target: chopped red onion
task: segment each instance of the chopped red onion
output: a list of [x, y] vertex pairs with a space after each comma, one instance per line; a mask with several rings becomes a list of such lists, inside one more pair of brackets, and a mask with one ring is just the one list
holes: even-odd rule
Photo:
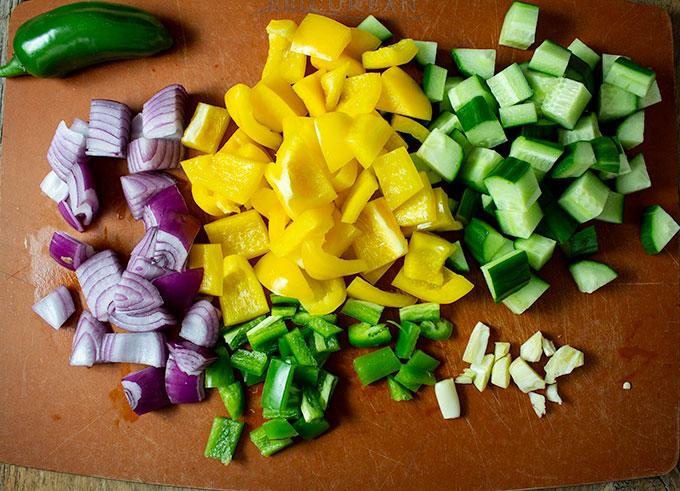
[[84, 310], [81, 315], [78, 322], [73, 340], [72, 352], [69, 363], [72, 366], [86, 366], [90, 367], [94, 364], [99, 362], [102, 340], [107, 331], [105, 324], [95, 319], [89, 311]]
[[143, 129], [143, 113], [139, 112], [131, 119], [130, 128], [130, 141], [135, 140], [144, 136]]
[[98, 320], [105, 322], [109, 320], [109, 308], [113, 301], [116, 287], [122, 278], [123, 269], [115, 252], [111, 250], [106, 250], [93, 255], [76, 269], [76, 274], [87, 303], [93, 313]]
[[75, 311], [75, 306], [71, 294], [65, 286], [61, 285], [42, 299], [32, 306], [32, 310], [56, 330], [60, 328], [64, 323]]
[[116, 101], [100, 99], [93, 99], [90, 104], [89, 127], [86, 143], [86, 154], [90, 156], [98, 156], [120, 158], [125, 158], [130, 134], [130, 121], [132, 116], [131, 111], [127, 105]]
[[49, 246], [49, 255], [62, 266], [74, 271], [84, 262], [96, 253], [95, 249], [90, 245], [76, 239], [63, 232], [57, 231], [52, 236]]
[[158, 228], [154, 249], [154, 259], [156, 263], [164, 267], [179, 271], [183, 269], [187, 259], [192, 244], [201, 226], [199, 221], [195, 218], [187, 214], [180, 213], [173, 210], [167, 210], [162, 215]]
[[182, 146], [180, 140], [160, 139], [153, 139], [142, 137], [129, 142], [127, 154], [128, 169], [130, 173], [178, 168], [182, 156]]
[[149, 200], [144, 207], [143, 220], [145, 228], [153, 227], [159, 225], [163, 214], [168, 210], [172, 210], [184, 214], [188, 214], [188, 209], [183, 197], [177, 186], [173, 185], [166, 188], [158, 193]]
[[144, 332], [142, 333], [109, 333], [105, 334], [102, 341], [101, 356], [101, 361], [108, 362], [138, 363], [158, 367], [166, 366], [167, 354], [166, 340], [164, 333], [152, 332]]
[[89, 130], [88, 122], [78, 118], [74, 118], [74, 120], [70, 128], [71, 130], [81, 134], [82, 135], [87, 138]]
[[196, 268], [178, 272], [174, 272], [164, 275], [152, 280], [153, 285], [157, 288], [161, 295], [167, 308], [173, 312], [180, 314], [184, 312], [186, 308], [190, 306], [197, 294], [201, 284], [203, 276], [203, 268]]
[[142, 415], [151, 411], [157, 410], [170, 404], [165, 388], [165, 369], [150, 366], [129, 374], [122, 378], [121, 382], [128, 402], [132, 410], [138, 415]]
[[144, 207], [150, 199], [163, 190], [171, 186], [175, 185], [175, 180], [170, 176], [161, 172], [140, 172], [120, 177], [123, 192], [134, 220], [139, 220], [144, 215]]
[[50, 165], [60, 179], [66, 181], [68, 175], [67, 171], [78, 162], [86, 162], [89, 158], [86, 154], [86, 134], [83, 133], [82, 125], [84, 124], [86, 132], [87, 124], [77, 119], [69, 129], [64, 121], [60, 122], [48, 150], [47, 159]]
[[122, 313], [132, 315], [137, 315], [156, 310], [163, 305], [163, 299], [159, 291], [150, 281], [135, 273], [127, 270], [123, 272], [121, 280], [116, 287], [113, 299], [113, 306], [116, 313]]
[[86, 163], [78, 162], [68, 170], [66, 182], [69, 190], [68, 203], [73, 214], [82, 225], [86, 226], [91, 224], [99, 209], [99, 202], [95, 188], [95, 184], [94, 177], [89, 167]]
[[204, 397], [204, 371], [197, 375], [190, 375], [181, 370], [173, 356], [168, 356], [165, 372], [165, 388], [170, 401], [175, 404], [185, 403], [200, 402]]
[[151, 281], [157, 278], [168, 274], [173, 271], [157, 265], [153, 262], [153, 259], [142, 256], [132, 256], [127, 266], [127, 270], [132, 272], [146, 279]]
[[188, 95], [184, 87], [178, 84], [173, 84], [162, 89], [149, 99], [143, 106], [143, 132], [145, 137], [150, 138], [159, 138], [179, 140], [183, 135], [184, 130], [185, 110]]
[[167, 310], [163, 307], [159, 307], [153, 310], [136, 314], [131, 314], [118, 311], [114, 309], [110, 311], [110, 322], [119, 327], [128, 331], [136, 333], [158, 331], [163, 329], [168, 326], [177, 324], [177, 319]]
[[65, 200], [58, 203], [58, 209], [62, 216], [69, 225], [79, 232], [84, 232], [85, 229], [79, 219], [73, 212], [68, 201]]
[[158, 227], [152, 227], [147, 229], [144, 235], [131, 252], [131, 258], [142, 257], [153, 260], [158, 231]]
[[68, 196], [68, 186], [52, 169], [45, 177], [41, 183], [40, 186], [41, 191], [57, 203], [65, 200]]
[[198, 375], [214, 362], [218, 358], [217, 354], [208, 348], [196, 345], [186, 340], [177, 342], [175, 341], [167, 343], [170, 356], [173, 358], [179, 369], [189, 375]]
[[200, 300], [192, 305], [183, 318], [180, 331], [179, 336], [199, 346], [212, 347], [218, 341], [220, 323], [217, 309], [208, 300]]

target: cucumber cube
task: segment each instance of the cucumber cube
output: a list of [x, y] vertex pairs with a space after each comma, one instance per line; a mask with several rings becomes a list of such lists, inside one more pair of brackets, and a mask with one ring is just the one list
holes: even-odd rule
[[416, 153], [419, 157], [440, 175], [446, 181], [451, 182], [457, 175], [464, 157], [463, 149], [458, 143], [439, 129], [435, 128], [428, 136]]
[[459, 48], [454, 48], [452, 51], [452, 56], [460, 72], [468, 76], [477, 75], [484, 79], [488, 79], [494, 76], [496, 55], [496, 50], [492, 49], [481, 49]]
[[580, 224], [596, 217], [601, 214], [608, 198], [609, 188], [590, 171], [586, 171], [582, 176], [572, 182], [563, 193], [557, 201], [558, 205]]
[[466, 136], [470, 143], [474, 146], [492, 148], [506, 142], [507, 138], [503, 129], [495, 114], [485, 99], [478, 95], [457, 110], [457, 114]]
[[584, 293], [592, 293], [603, 286], [617, 278], [618, 274], [610, 267], [605, 264], [589, 260], [583, 260], [569, 266], [569, 270], [579, 290]]
[[529, 267], [528, 258], [526, 252], [521, 250], [513, 250], [513, 251], [482, 266], [481, 269], [490, 292], [495, 303], [499, 303], [506, 298], [520, 289], [528, 283], [531, 275]]
[[587, 141], [577, 141], [567, 145], [563, 156], [558, 160], [551, 173], [552, 178], [574, 178], [579, 177], [593, 165], [596, 161], [596, 157], [591, 143]]
[[509, 156], [483, 181], [499, 210], [506, 210], [525, 211], [536, 202], [541, 193], [538, 182], [530, 164], [524, 161]]
[[526, 210], [522, 211], [496, 209], [496, 216], [500, 230], [507, 235], [520, 238], [526, 238], [530, 237], [544, 215], [537, 201]]
[[641, 222], [640, 235], [643, 248], [646, 253], [652, 255], [660, 253], [663, 249], [678, 232], [680, 227], [670, 214], [669, 214], [659, 205], [653, 205], [644, 209], [641, 218]]
[[505, 16], [500, 35], [499, 42], [500, 45], [526, 50], [534, 43], [539, 11], [540, 7], [515, 0], [508, 10]]
[[390, 38], [392, 34], [377, 18], [372, 15], [369, 15], [357, 25], [357, 28], [369, 32], [375, 36], [383, 42]]
[[642, 153], [639, 153], [630, 160], [631, 171], [627, 174], [616, 177], [615, 186], [616, 192], [623, 194], [630, 194], [651, 187], [651, 181], [647, 169], [644, 157]]
[[544, 73], [558, 77], [564, 76], [568, 66], [571, 55], [570, 51], [556, 43], [547, 39], [537, 47], [529, 63], [528, 68]]
[[507, 107], [501, 107], [499, 110], [499, 116], [502, 127], [505, 128], [533, 124], [538, 121], [538, 117], [535, 104], [530, 101], [525, 103], [515, 105]]
[[528, 99], [533, 96], [533, 92], [522, 71], [517, 63], [513, 63], [497, 74], [488, 79], [487, 83], [491, 91], [501, 108], [511, 106]]
[[527, 254], [530, 266], [533, 270], [538, 271], [545, 265], [552, 256], [556, 246], [556, 241], [550, 238], [535, 233], [526, 238], [519, 238], [514, 241], [514, 248], [520, 250], [524, 250]]
[[637, 64], [624, 57], [618, 57], [611, 66], [603, 81], [633, 93], [639, 97], [644, 97], [650, 88], [656, 77], [656, 72], [650, 69]]
[[534, 274], [531, 274], [529, 282], [519, 290], [504, 299], [502, 302], [506, 307], [516, 315], [520, 315], [533, 305], [540, 297], [549, 288], [549, 284]]
[[558, 123], [568, 129], [573, 129], [588, 103], [592, 97], [590, 93], [582, 83], [566, 78], [560, 78], [553, 88], [546, 96], [541, 107], [543, 114], [548, 118]]
[[579, 39], [575, 38], [572, 42], [567, 48], [571, 53], [579, 58], [588, 64], [592, 71], [594, 70], [600, 62], [601, 58], [598, 54]]
[[418, 50], [415, 56], [415, 59], [420, 65], [425, 66], [436, 63], [436, 57], [438, 44], [434, 41], [428, 41], [414, 40], [414, 43], [418, 49]]
[[463, 163], [458, 175], [458, 179], [465, 185], [481, 193], [489, 193], [483, 180], [502, 162], [503, 157], [495, 151], [491, 149], [479, 147], [473, 147]]

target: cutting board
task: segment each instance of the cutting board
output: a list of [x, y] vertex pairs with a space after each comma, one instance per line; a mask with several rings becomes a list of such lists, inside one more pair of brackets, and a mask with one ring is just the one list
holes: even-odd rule
[[[142, 224], [133, 221], [123, 200], [118, 177], [126, 172], [123, 160], [95, 160], [103, 208], [95, 225], [83, 235], [72, 232], [60, 217], [53, 202], [40, 193], [38, 185], [49, 169], [45, 156], [54, 130], [61, 119], [87, 118], [90, 98], [120, 99], [137, 111], [148, 97], [170, 83], [182, 83], [190, 94], [191, 108], [198, 101], [221, 104], [224, 91], [236, 82], [256, 83], [266, 56], [266, 24], [273, 18], [301, 19], [307, 10], [322, 13], [354, 26], [370, 12], [380, 18], [398, 36], [439, 41], [438, 62], [451, 69], [451, 47], [498, 48], [498, 67], [528, 59], [531, 53], [496, 46], [502, 21], [510, 1], [340, 0], [258, 0], [249, 2], [140, 0], [128, 2], [148, 9], [166, 23], [177, 42], [171, 52], [145, 60], [125, 61], [86, 69], [64, 80], [40, 80], [27, 77], [7, 80], [0, 188], [0, 375], [0, 461], [65, 472], [163, 484], [221, 488], [283, 489], [298, 488], [382, 488], [483, 489], [542, 487], [658, 475], [672, 469], [678, 457], [679, 332], [677, 238], [658, 257], [644, 254], [638, 236], [640, 210], [657, 202], [677, 218], [678, 202], [671, 25], [665, 12], [657, 8], [612, 0], [542, 1], [537, 37], [568, 45], [576, 36], [599, 52], [625, 54], [657, 71], [663, 102], [648, 109], [645, 142], [641, 145], [654, 187], [626, 198], [624, 225], [597, 224], [601, 251], [592, 258], [613, 266], [620, 278], [589, 296], [578, 292], [559, 253], [539, 274], [552, 285], [534, 308], [517, 317], [502, 306], [494, 306], [478, 270], [469, 276], [477, 288], [444, 312], [455, 324], [454, 336], [447, 341], [422, 342], [422, 348], [443, 361], [436, 378], [457, 376], [466, 365], [460, 360], [469, 334], [478, 320], [492, 326], [492, 341], [510, 341], [516, 357], [521, 343], [538, 329], [558, 345], [569, 344], [585, 352], [586, 365], [558, 381], [564, 405], [549, 404], [545, 418], [537, 419], [526, 395], [513, 386], [506, 390], [490, 387], [481, 394], [472, 386], [458, 386], [464, 412], [460, 420], [442, 420], [432, 388], [423, 388], [412, 402], [391, 402], [384, 381], [362, 388], [351, 367], [351, 360], [365, 351], [348, 348], [330, 358], [328, 369], [342, 377], [327, 415], [333, 429], [314, 441], [301, 442], [270, 458], [261, 457], [246, 435], [262, 422], [258, 405], [260, 386], [249, 388], [245, 432], [229, 467], [202, 456], [213, 418], [227, 414], [214, 391], [202, 403], [174, 407], [138, 417], [127, 407], [119, 378], [140, 367], [127, 364], [69, 368], [68, 362], [77, 315], [56, 332], [32, 313], [29, 306], [63, 282], [76, 295], [79, 311], [85, 305], [74, 276], [49, 259], [47, 244], [54, 230], [67, 231], [96, 246], [128, 254], [143, 232]], [[18, 6], [11, 19], [10, 40], [21, 22], [64, 2], [35, 0]], [[633, 389], [621, 389], [627, 380]]]

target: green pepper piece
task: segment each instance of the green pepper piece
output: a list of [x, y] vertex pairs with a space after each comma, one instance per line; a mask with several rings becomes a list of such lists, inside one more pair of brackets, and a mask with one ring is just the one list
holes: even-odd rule
[[282, 318], [278, 316], [271, 315], [247, 331], [247, 337], [253, 350], [259, 350], [266, 345], [288, 332], [288, 328]]
[[267, 419], [280, 418], [288, 419], [295, 418], [300, 418], [302, 415], [299, 405], [298, 407], [289, 407], [278, 410], [267, 408], [263, 408], [262, 414], [263, 418]]
[[317, 383], [320, 369], [316, 366], [312, 366], [300, 365], [295, 362], [295, 360], [290, 360], [295, 366], [294, 383], [301, 385], [306, 385], [315, 386]]
[[266, 318], [266, 315], [263, 315], [239, 325], [233, 326], [229, 328], [222, 333], [224, 339], [226, 343], [232, 351], [237, 349], [244, 345], [248, 341], [246, 333], [252, 328], [256, 326]]
[[298, 433], [294, 427], [285, 419], [281, 418], [277, 418], [264, 422], [262, 425], [265, 431], [267, 438], [271, 440], [278, 440], [292, 437], [298, 435]]
[[300, 304], [299, 300], [291, 297], [282, 296], [274, 293], [270, 293], [270, 300], [272, 305], [289, 304], [296, 305], [296, 306]]
[[294, 356], [296, 361], [299, 365], [316, 366], [317, 364], [310, 349], [307, 344], [299, 328], [295, 328], [283, 336], [287, 341], [293, 356]]
[[258, 448], [263, 456], [268, 457], [290, 445], [293, 443], [292, 438], [287, 438], [276, 440], [271, 440], [267, 437], [265, 429], [261, 426], [250, 432], [250, 439]]
[[324, 417], [324, 413], [318, 391], [314, 387], [304, 386], [302, 394], [301, 409], [303, 417], [306, 422], [310, 422]]
[[421, 322], [427, 320], [435, 321], [440, 319], [440, 306], [438, 303], [428, 302], [426, 303], [414, 304], [400, 308], [399, 313], [400, 321]]
[[261, 375], [257, 376], [242, 370], [241, 369], [241, 373], [243, 377], [244, 382], [247, 386], [251, 386], [259, 383], [264, 381], [265, 379], [266, 373], [262, 373]]
[[425, 371], [408, 365], [402, 365], [398, 372], [395, 376], [395, 380], [408, 389], [415, 392], [419, 389], [422, 384], [430, 385], [434, 385], [436, 381], [434, 375], [430, 372]]
[[224, 356], [221, 356], [205, 370], [205, 379], [204, 386], [207, 388], [214, 388], [225, 387], [233, 383], [235, 379], [234, 374], [229, 355], [228, 354]]
[[286, 407], [290, 389], [293, 379], [295, 367], [278, 359], [272, 359], [265, 379], [261, 400], [261, 406], [277, 410]]
[[315, 316], [310, 314], [304, 310], [299, 309], [293, 318], [293, 322], [298, 325], [305, 326], [314, 318], [321, 318], [333, 324], [337, 323], [337, 314], [327, 314], [319, 316]]
[[353, 298], [349, 298], [342, 307], [341, 312], [342, 313], [363, 322], [374, 325], [378, 323], [385, 307], [371, 302], [359, 300]]
[[401, 364], [391, 347], [387, 346], [362, 356], [358, 357], [353, 360], [353, 365], [361, 382], [365, 386], [399, 370], [401, 366]]
[[389, 343], [392, 337], [389, 329], [386, 324], [378, 324], [374, 325], [362, 322], [350, 326], [348, 330], [348, 338], [350, 345], [358, 347], [378, 347]]
[[242, 385], [240, 381], [236, 381], [227, 386], [219, 387], [218, 390], [221, 398], [228, 412], [231, 419], [237, 419], [241, 417], [245, 409], [245, 397]]
[[330, 428], [330, 425], [326, 419], [322, 418], [309, 422], [305, 421], [304, 418], [300, 418], [293, 423], [293, 426], [299, 435], [306, 440], [310, 440], [316, 438]]
[[337, 335], [325, 337], [310, 329], [308, 330], [313, 333], [310, 339], [309, 344], [310, 350], [316, 359], [316, 355], [322, 353], [329, 353], [341, 350]]
[[278, 350], [281, 357], [284, 358], [290, 356], [292, 356], [292, 351], [288, 341], [285, 336], [280, 336], [277, 341], [278, 345]]
[[395, 348], [395, 353], [399, 358], [406, 359], [411, 357], [420, 333], [420, 328], [418, 324], [408, 321], [403, 321], [400, 328]]
[[392, 374], [387, 377], [389, 391], [391, 396], [392, 400], [397, 401], [405, 401], [412, 400], [413, 396], [411, 392], [398, 382], [397, 382]]
[[421, 333], [422, 336], [428, 339], [437, 340], [443, 340], [451, 337], [453, 330], [453, 324], [446, 319], [441, 318], [434, 321], [430, 320], [426, 320], [420, 323]]
[[417, 349], [406, 363], [407, 366], [419, 369], [424, 371], [431, 372], [435, 370], [439, 365], [440, 363], [437, 359], [418, 349]]
[[326, 338], [334, 335], [342, 331], [342, 329], [336, 325], [320, 317], [314, 317], [308, 322], [307, 326], [322, 336]]
[[239, 349], [231, 355], [231, 363], [233, 367], [256, 376], [261, 376], [264, 372], [267, 366], [268, 358], [266, 354], [262, 352]]
[[231, 461], [242, 432], [244, 422], [240, 421], [235, 421], [225, 417], [215, 417], [213, 423], [204, 454], [205, 457], [219, 459], [223, 464], [227, 465]]
[[276, 304], [271, 307], [271, 316], [278, 316], [284, 319], [292, 319], [297, 312], [298, 306], [296, 305]]
[[319, 394], [322, 409], [325, 411], [328, 407], [328, 403], [332, 395], [339, 380], [339, 377], [325, 370], [321, 369], [319, 373], [316, 387]]

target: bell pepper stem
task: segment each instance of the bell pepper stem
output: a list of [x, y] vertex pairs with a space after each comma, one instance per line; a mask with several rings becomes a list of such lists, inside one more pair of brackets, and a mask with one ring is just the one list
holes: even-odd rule
[[0, 66], [0, 77], [13, 77], [28, 74], [27, 70], [25, 68], [21, 62], [14, 55], [6, 65]]

